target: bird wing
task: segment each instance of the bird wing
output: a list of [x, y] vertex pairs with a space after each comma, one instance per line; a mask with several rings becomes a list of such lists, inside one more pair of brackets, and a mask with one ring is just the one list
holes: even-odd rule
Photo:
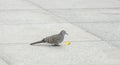
[[49, 43], [59, 43], [59, 42], [61, 39], [61, 35], [60, 34], [56, 34], [56, 35], [49, 36], [45, 38], [45, 41]]

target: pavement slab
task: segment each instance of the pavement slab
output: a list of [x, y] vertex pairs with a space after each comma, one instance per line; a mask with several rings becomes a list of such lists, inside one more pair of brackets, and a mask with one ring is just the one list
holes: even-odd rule
[[0, 10], [13, 9], [37, 9], [39, 8], [23, 0], [1, 0], [0, 3]]
[[[116, 1], [110, 0], [102, 0], [98, 1], [92, 0], [91, 1], [85, 0], [63, 0], [54, 0], [50, 1], [46, 0], [42, 1], [43, 0], [2, 0], [4, 1], [0, 1], [0, 65], [119, 65], [120, 63], [120, 53], [119, 48], [109, 44], [104, 41], [97, 36], [84, 29], [83, 28], [76, 25], [73, 25], [73, 21], [77, 21], [79, 23], [79, 17], [83, 20], [81, 21], [90, 22], [88, 21], [93, 22], [92, 21], [96, 22], [97, 20], [100, 21], [107, 21], [107, 22], [115, 20], [119, 22], [119, 4], [120, 6], [119, 0], [114, 0]], [[47, 36], [59, 33], [63, 29], [67, 31], [69, 35], [65, 36], [65, 40], [62, 42], [60, 46], [51, 46], [50, 44], [44, 43], [39, 44], [32, 46], [29, 44], [32, 42], [38, 41]], [[69, 12], [68, 10], [74, 8], [72, 9], [77, 9], [82, 8], [81, 13], [77, 10]], [[72, 44], [68, 46], [67, 47], [64, 43], [69, 40]], [[91, 29], [92, 28], [88, 25], [85, 26]], [[62, 9], [66, 9], [67, 7], [67, 11], [60, 10]], [[109, 8], [104, 10], [103, 11], [104, 8]], [[66, 19], [68, 16], [69, 20]], [[93, 25], [95, 27], [99, 27], [94, 25]], [[75, 18], [75, 16], [78, 17], [78, 18]], [[70, 16], [69, 14], [71, 14], [71, 18]], [[72, 20], [71, 21], [71, 22], [68, 21]], [[99, 9], [101, 8], [102, 10]], [[59, 10], [54, 10], [57, 9]], [[81, 15], [83, 16], [78, 16]], [[60, 17], [63, 16], [65, 17]], [[101, 26], [103, 25], [98, 25]]]
[[31, 46], [27, 44], [20, 44], [4, 45], [0, 45], [1, 55], [4, 59], [13, 65], [34, 65], [32, 64], [39, 65], [80, 65], [78, 64], [87, 65], [118, 65], [119, 63], [119, 58], [112, 57], [115, 56], [110, 53], [113, 53], [114, 55], [114, 51], [112, 52], [109, 51], [114, 50], [114, 48], [109, 46], [108, 44], [104, 43], [104, 41], [99, 41], [101, 42], [91, 42], [93, 43], [87, 42], [72, 42], [72, 44], [68, 46], [67, 46], [63, 44], [61, 46], [55, 47], [48, 44], [40, 44], [33, 46]]
[[45, 1], [41, 0], [26, 0], [32, 3], [36, 4], [46, 9], [70, 9], [74, 8], [72, 9], [81, 8], [119, 8], [120, 7], [119, 4], [120, 6], [120, 1], [118, 0], [43, 0]]

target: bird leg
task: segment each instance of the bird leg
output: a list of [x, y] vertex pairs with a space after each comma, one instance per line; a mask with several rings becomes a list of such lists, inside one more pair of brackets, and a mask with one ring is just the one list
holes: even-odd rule
[[59, 44], [58, 43], [54, 43], [53, 47], [54, 46], [59, 46]]

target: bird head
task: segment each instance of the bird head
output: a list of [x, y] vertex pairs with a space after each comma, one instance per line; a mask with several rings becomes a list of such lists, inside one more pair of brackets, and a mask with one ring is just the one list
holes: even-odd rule
[[64, 30], [63, 30], [59, 33], [63, 35], [68, 35], [68, 33]]

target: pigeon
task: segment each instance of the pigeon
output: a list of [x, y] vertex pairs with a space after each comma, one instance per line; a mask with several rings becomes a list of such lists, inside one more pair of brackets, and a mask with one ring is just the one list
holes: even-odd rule
[[57, 46], [64, 40], [64, 36], [69, 34], [64, 30], [63, 30], [58, 34], [57, 34], [50, 36], [47, 37], [42, 39], [41, 41], [34, 42], [29, 45], [32, 45], [40, 43], [49, 43], [53, 45]]

